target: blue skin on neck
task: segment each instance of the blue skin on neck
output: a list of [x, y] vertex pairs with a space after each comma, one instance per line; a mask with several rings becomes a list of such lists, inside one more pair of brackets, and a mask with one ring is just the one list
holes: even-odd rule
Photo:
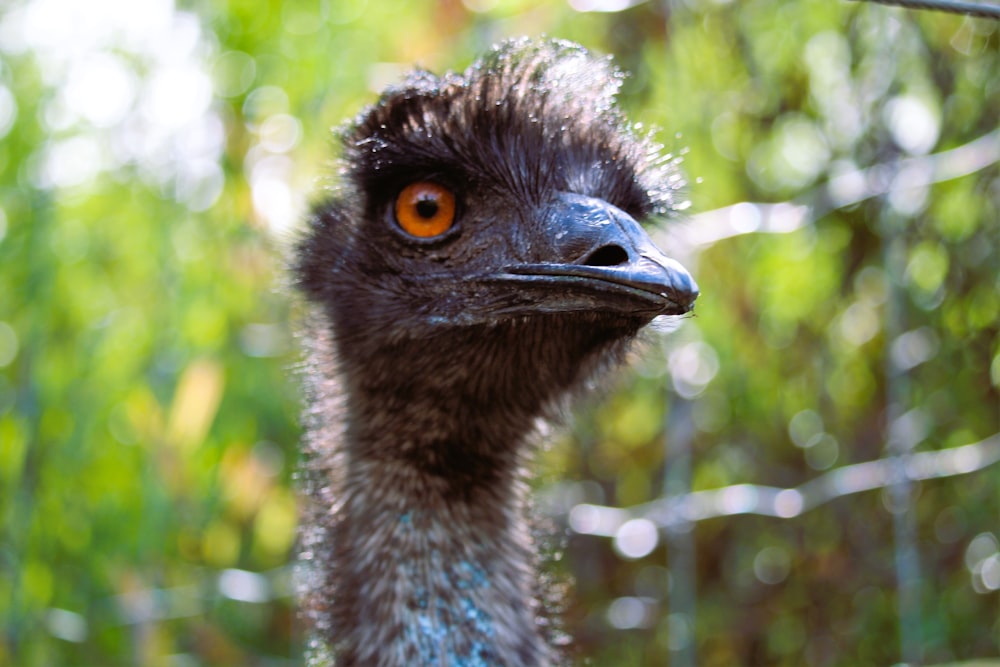
[[[447, 564], [436, 549], [430, 555], [431, 561], [443, 565], [436, 574], [443, 589], [453, 591], [449, 596], [433, 595], [423, 586], [418, 586], [414, 591], [410, 608], [415, 610], [415, 623], [407, 627], [405, 633], [406, 641], [418, 647], [420, 664], [439, 664], [444, 657], [452, 667], [488, 667], [498, 664], [499, 658], [493, 641], [495, 630], [491, 616], [477, 604], [474, 593], [491, 587], [486, 571], [480, 566], [466, 559]], [[412, 516], [408, 511], [399, 518], [400, 523], [408, 529], [412, 529]], [[403, 567], [407, 577], [416, 578], [412, 565]]]

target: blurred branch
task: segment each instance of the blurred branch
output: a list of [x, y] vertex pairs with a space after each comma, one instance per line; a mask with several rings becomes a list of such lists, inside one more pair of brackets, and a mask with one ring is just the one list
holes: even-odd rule
[[[840, 497], [890, 486], [897, 481], [897, 456], [883, 459], [844, 466], [794, 488], [785, 489], [755, 484], [740, 484], [664, 498], [630, 508], [618, 508], [586, 504], [579, 504], [570, 511], [569, 520], [571, 528], [579, 533], [611, 537], [629, 520], [640, 518], [649, 520], [661, 528], [676, 528], [705, 519], [742, 514], [753, 514], [789, 519]], [[1000, 432], [979, 442], [953, 448], [904, 455], [902, 469], [909, 480], [924, 480], [970, 473], [986, 468], [1000, 461]]]
[[[108, 625], [142, 626], [175, 619], [205, 616], [226, 600], [259, 606], [280, 599], [292, 600], [294, 593], [294, 565], [287, 565], [264, 572], [255, 572], [234, 568], [217, 570], [205, 569], [193, 584], [173, 587], [136, 589], [109, 599], [114, 620], [106, 618], [86, 618], [75, 612], [57, 608], [48, 608], [46, 615], [46, 625], [50, 634], [66, 641], [82, 643], [98, 628]], [[282, 660], [274, 657], [274, 664], [287, 664]]]
[[856, 0], [860, 1], [866, 1], [893, 6], [897, 6], [909, 9], [924, 10], [932, 10], [967, 15], [982, 18], [1000, 19], [1000, 5], [974, 2], [964, 2], [952, 0]]
[[902, 159], [890, 164], [879, 164], [863, 169], [852, 169], [839, 174], [793, 200], [777, 203], [742, 202], [696, 215], [687, 224], [667, 226], [661, 234], [663, 245], [680, 256], [731, 237], [752, 233], [787, 233], [799, 229], [832, 212], [899, 189], [917, 189], [975, 173], [1000, 162], [1000, 128], [956, 148], [930, 155]]
[[254, 572], [233, 568], [214, 571], [207, 569], [198, 584], [169, 588], [156, 588], [138, 589], [115, 597], [113, 601], [118, 613], [118, 623], [125, 625], [143, 624], [171, 619], [203, 615], [221, 600], [226, 599], [244, 603], [261, 604], [272, 600], [292, 598], [293, 593], [293, 566], [289, 565], [265, 572]]

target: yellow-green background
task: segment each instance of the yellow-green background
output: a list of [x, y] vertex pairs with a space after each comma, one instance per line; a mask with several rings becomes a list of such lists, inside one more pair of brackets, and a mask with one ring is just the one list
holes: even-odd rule
[[[289, 584], [296, 519], [294, 481], [299, 433], [294, 322], [301, 311], [283, 281], [280, 250], [310, 200], [320, 196], [335, 149], [328, 130], [376, 98], [373, 90], [416, 62], [435, 71], [466, 67], [478, 52], [504, 36], [544, 34], [578, 41], [630, 70], [621, 101], [633, 120], [656, 127], [668, 151], [684, 151], [693, 214], [744, 201], [788, 201], [849, 170], [950, 149], [997, 130], [1000, 117], [1000, 23], [832, 0], [647, 2], [613, 12], [583, 12], [564, 2], [323, 0], [222, 2], [9, 0], [0, 14], [0, 666], [146, 666], [299, 665], [302, 640]], [[919, 451], [962, 445], [1000, 432], [1000, 169], [995, 162], [974, 174], [836, 211], [789, 235], [744, 235], [717, 243], [690, 259], [702, 290], [696, 313], [673, 337], [651, 339], [637, 373], [626, 374], [543, 453], [539, 487], [570, 489], [566, 496], [625, 507], [657, 498], [663, 489], [665, 414], [679, 401], [664, 370], [672, 351], [687, 349], [691, 414], [694, 489], [746, 482], [793, 487], [833, 467], [877, 458], [884, 453], [887, 397], [920, 413]], [[837, 500], [791, 521], [759, 517], [713, 519], [697, 524], [697, 652], [700, 665], [881, 666], [899, 661], [891, 516], [879, 491]], [[928, 663], [1000, 655], [1000, 594], [980, 572], [1000, 537], [1000, 468], [918, 485], [915, 508], [922, 611], [918, 634]], [[664, 547], [633, 563], [618, 557], [604, 538], [572, 536], [560, 565], [579, 581], [567, 621], [589, 665], [615, 667], [667, 664], [673, 642]], [[886, 358], [898, 333], [916, 331], [924, 359], [890, 384]], [[612, 629], [606, 610], [620, 597], [642, 597], [659, 612], [632, 630]], [[811, 448], [795, 446], [788, 424], [805, 409], [820, 416], [825, 437]], [[780, 577], [755, 575], [759, 554], [778, 555]]]

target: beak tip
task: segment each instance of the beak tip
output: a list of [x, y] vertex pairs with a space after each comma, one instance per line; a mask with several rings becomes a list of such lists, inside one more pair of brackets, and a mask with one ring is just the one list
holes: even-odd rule
[[659, 262], [667, 271], [676, 303], [682, 307], [684, 314], [693, 310], [694, 304], [700, 293], [699, 287], [691, 274], [678, 262], [670, 258], [663, 257]]

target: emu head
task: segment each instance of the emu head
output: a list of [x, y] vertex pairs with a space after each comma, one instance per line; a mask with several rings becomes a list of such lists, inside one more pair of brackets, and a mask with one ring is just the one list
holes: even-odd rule
[[[657, 249], [637, 221], [673, 212], [683, 182], [671, 157], [660, 155], [660, 147], [628, 126], [613, 103], [623, 75], [606, 60], [594, 58], [580, 47], [565, 42], [520, 40], [504, 43], [462, 73], [437, 76], [418, 70], [343, 130], [342, 180], [329, 199], [316, 209], [307, 238], [300, 244], [297, 272], [302, 289], [330, 318], [338, 352], [349, 376], [372, 375], [385, 354], [398, 353], [384, 372], [407, 375], [403, 367], [412, 363], [419, 372], [437, 372], [460, 360], [476, 369], [460, 376], [479, 376], [484, 384], [516, 376], [523, 385], [552, 384], [539, 397], [567, 388], [607, 352], [656, 317], [684, 314], [691, 310], [699, 290], [683, 267]], [[463, 355], [466, 342], [481, 354]]]

